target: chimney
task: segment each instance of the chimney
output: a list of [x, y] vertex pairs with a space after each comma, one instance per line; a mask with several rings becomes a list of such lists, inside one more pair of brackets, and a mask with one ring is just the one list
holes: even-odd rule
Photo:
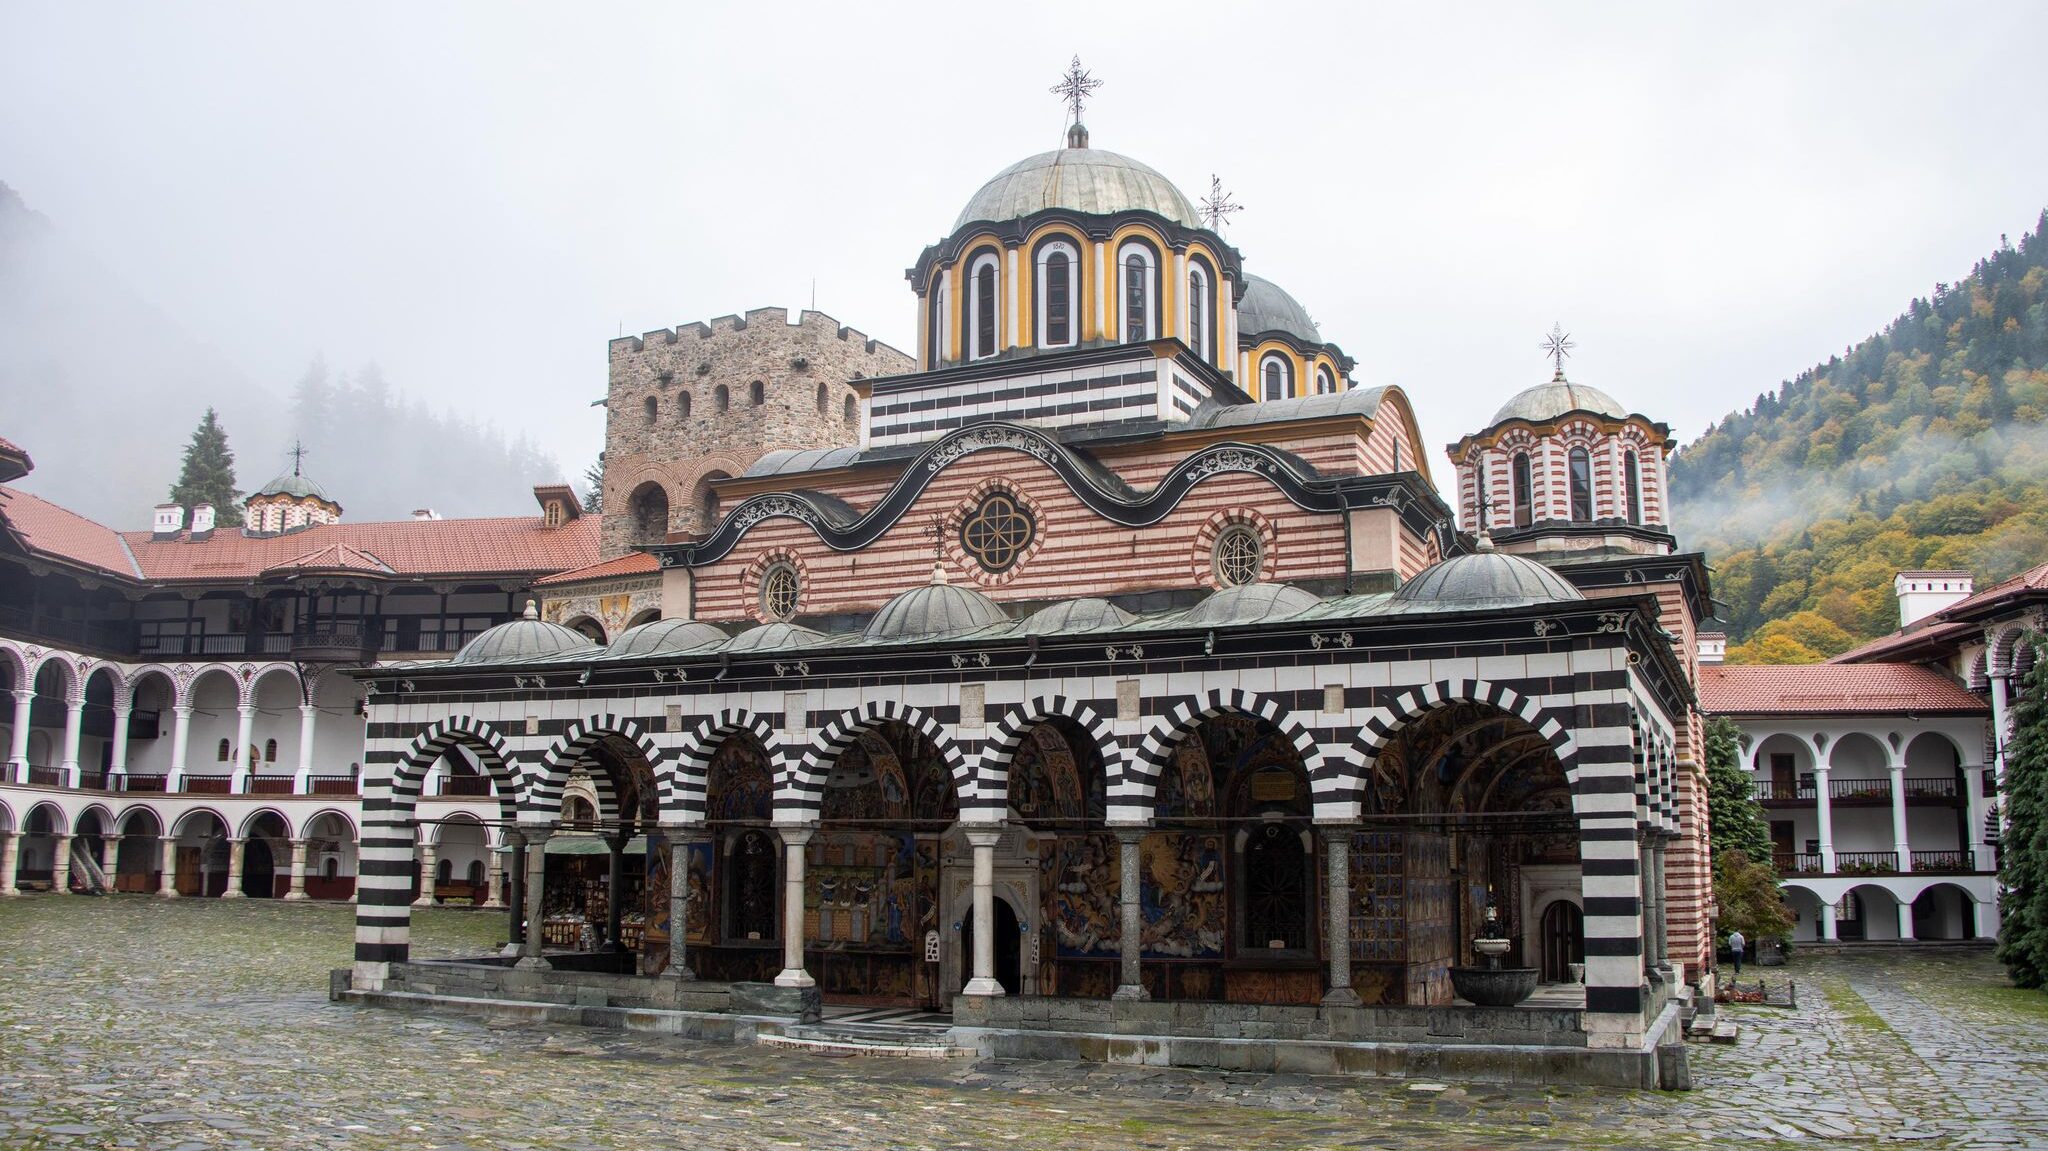
[[191, 532], [195, 536], [210, 533], [215, 525], [215, 509], [211, 503], [199, 503], [192, 508]]
[[1898, 601], [1901, 628], [1909, 627], [1952, 606], [1974, 594], [1974, 573], [1961, 570], [1931, 570], [1927, 571], [1902, 571], [1895, 577], [1894, 588]]
[[177, 535], [184, 527], [184, 508], [178, 504], [166, 503], [155, 506], [152, 532], [155, 537], [161, 538]]
[[412, 511], [412, 518], [416, 521], [437, 521], [443, 519], [442, 515], [430, 508], [419, 508]]
[[1700, 632], [1697, 636], [1697, 661], [1701, 664], [1719, 664], [1724, 661], [1728, 637], [1722, 632]]

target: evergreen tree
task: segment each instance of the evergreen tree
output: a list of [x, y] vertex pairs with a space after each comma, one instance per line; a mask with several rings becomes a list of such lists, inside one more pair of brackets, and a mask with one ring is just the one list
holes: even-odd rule
[[1717, 936], [1724, 941], [1731, 931], [1740, 930], [1752, 942], [1768, 938], [1788, 938], [1795, 923], [1783, 900], [1774, 870], [1766, 864], [1753, 861], [1744, 851], [1731, 849], [1716, 854], [1713, 865], [1715, 899], [1721, 913], [1715, 927]]
[[[2013, 714], [2013, 735], [2006, 748], [2006, 828], [1999, 848], [2002, 922], [1996, 956], [2006, 967], [2013, 982], [2023, 988], [2039, 988], [2048, 983], [2048, 661], [2039, 661], [2028, 675]], [[2038, 636], [2024, 642], [2039, 644]]]
[[214, 506], [217, 527], [240, 527], [243, 522], [242, 493], [235, 487], [234, 456], [214, 409], [209, 407], [195, 430], [183, 456], [179, 478], [169, 491], [169, 501], [188, 508], [207, 502]]
[[586, 469], [584, 476], [586, 487], [582, 501], [585, 511], [594, 514], [602, 514], [602, 505], [604, 474], [604, 453], [600, 452], [595, 462]]
[[1742, 851], [1749, 860], [1769, 862], [1772, 858], [1772, 841], [1760, 805], [1754, 795], [1751, 778], [1741, 767], [1737, 725], [1725, 717], [1715, 717], [1706, 725], [1704, 743], [1708, 792], [1710, 853], [1717, 860], [1728, 850]]

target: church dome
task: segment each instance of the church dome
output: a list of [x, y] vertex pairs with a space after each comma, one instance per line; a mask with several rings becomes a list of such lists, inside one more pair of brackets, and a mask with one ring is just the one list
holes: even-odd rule
[[1245, 289], [1237, 305], [1239, 331], [1248, 337], [1277, 330], [1306, 343], [1319, 344], [1323, 342], [1319, 331], [1306, 309], [1290, 295], [1271, 281], [1247, 273], [1244, 277]]
[[956, 220], [954, 231], [976, 221], [999, 222], [1021, 219], [1043, 210], [1062, 208], [1085, 214], [1108, 215], [1131, 210], [1149, 211], [1191, 230], [1205, 227], [1193, 203], [1164, 176], [1141, 162], [1113, 152], [1086, 147], [1085, 128], [1076, 137], [1083, 146], [1071, 146], [1027, 157], [998, 173], [974, 194]]
[[1525, 606], [1537, 603], [1566, 602], [1585, 599], [1579, 590], [1546, 565], [1521, 556], [1497, 552], [1483, 535], [1479, 551], [1438, 562], [1407, 581], [1392, 597], [1399, 604], [1455, 610]]
[[1028, 636], [1091, 631], [1126, 626], [1137, 617], [1106, 600], [1098, 598], [1078, 598], [1054, 603], [1035, 612], [1026, 620], [1023, 630]]
[[1274, 583], [1254, 583], [1217, 590], [1176, 619], [1176, 625], [1219, 626], [1257, 623], [1295, 615], [1321, 602], [1317, 595], [1289, 585]]
[[884, 604], [862, 633], [870, 641], [933, 638], [973, 631], [1009, 619], [1002, 608], [982, 593], [943, 582], [943, 569], [935, 568], [933, 582], [899, 594]]
[[1494, 416], [1489, 426], [1496, 426], [1512, 419], [1519, 419], [1538, 424], [1550, 422], [1576, 410], [1621, 419], [1631, 414], [1617, 400], [1598, 388], [1569, 382], [1558, 376], [1550, 382], [1526, 389], [1509, 400]]
[[287, 473], [272, 479], [250, 498], [277, 496], [297, 498], [313, 498], [329, 503], [335, 502], [314, 482], [301, 474]]
[[486, 630], [464, 645], [451, 662], [457, 664], [491, 664], [552, 655], [597, 651], [599, 647], [583, 634], [564, 626], [540, 620], [534, 603], [529, 601], [522, 618], [498, 625]]
[[712, 625], [688, 619], [677, 618], [657, 620], [632, 627], [620, 633], [606, 649], [608, 656], [644, 656], [702, 649], [724, 643], [729, 638], [725, 632]]
[[822, 642], [827, 638], [824, 634], [813, 629], [784, 621], [765, 624], [746, 630], [726, 643], [722, 650], [727, 653], [737, 654], [756, 651], [808, 647]]

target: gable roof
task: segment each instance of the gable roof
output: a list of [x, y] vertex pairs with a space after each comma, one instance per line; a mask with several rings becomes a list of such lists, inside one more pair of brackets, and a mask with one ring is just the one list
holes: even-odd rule
[[1702, 712], [1712, 715], [1938, 714], [1985, 714], [1990, 710], [1986, 701], [1960, 687], [1935, 670], [1918, 664], [1872, 663], [1867, 664], [1759, 665], [1706, 664], [1699, 669], [1699, 695]]
[[659, 559], [651, 553], [638, 551], [575, 569], [559, 572], [534, 581], [536, 587], [592, 581], [624, 576], [651, 574], [659, 570]]
[[143, 573], [131, 551], [126, 547], [120, 533], [27, 492], [0, 485], [0, 524], [23, 551], [54, 558], [75, 566], [130, 578], [141, 578]]
[[2010, 577], [1934, 613], [1908, 627], [1866, 643], [1832, 658], [1829, 662], [1843, 664], [1865, 663], [1885, 657], [1928, 649], [1938, 649], [1947, 642], [1978, 634], [1980, 629], [1972, 624], [2020, 600], [2048, 597], [2048, 562]]

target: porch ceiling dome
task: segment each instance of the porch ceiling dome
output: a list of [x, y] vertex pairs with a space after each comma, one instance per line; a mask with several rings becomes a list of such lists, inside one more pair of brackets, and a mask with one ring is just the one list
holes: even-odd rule
[[1180, 625], [1215, 626], [1255, 623], [1293, 616], [1320, 603], [1319, 597], [1302, 589], [1279, 583], [1254, 583], [1217, 590], [1174, 621]]
[[815, 630], [785, 621], [779, 621], [761, 625], [744, 631], [726, 643], [722, 650], [733, 654], [756, 651], [808, 647], [824, 641], [827, 636]]
[[620, 633], [606, 649], [608, 656], [643, 656], [706, 648], [726, 642], [730, 637], [722, 630], [712, 625], [688, 619], [678, 618], [657, 620], [635, 626]]
[[869, 641], [933, 638], [969, 632], [1009, 620], [1000, 606], [979, 591], [943, 582], [943, 569], [935, 569], [933, 582], [899, 594], [884, 604], [864, 630], [863, 637]]
[[1104, 599], [1085, 597], [1060, 601], [1045, 607], [1032, 614], [1025, 622], [1023, 629], [1026, 635], [1045, 635], [1090, 631], [1127, 626], [1137, 617]]
[[479, 634], [465, 645], [450, 662], [457, 664], [489, 664], [551, 655], [598, 651], [600, 647], [582, 633], [561, 625], [540, 620], [534, 603], [529, 601], [522, 618], [495, 626]]
[[1022, 219], [1047, 209], [1062, 208], [1085, 214], [1104, 216], [1130, 210], [1148, 211], [1191, 230], [1205, 228], [1193, 203], [1161, 173], [1134, 159], [1104, 150], [1071, 146], [1027, 157], [998, 173], [976, 192], [955, 220], [954, 231], [976, 221], [1001, 222]]
[[1404, 584], [1392, 597], [1396, 603], [1420, 606], [1439, 606], [1449, 609], [1522, 606], [1536, 603], [1580, 601], [1584, 594], [1548, 566], [1528, 558], [1492, 550], [1488, 541], [1476, 553], [1454, 557], [1435, 564]]
[[1245, 287], [1238, 304], [1238, 330], [1248, 336], [1274, 331], [1282, 332], [1306, 343], [1319, 344], [1323, 342], [1319, 330], [1305, 308], [1289, 294], [1272, 282], [1261, 277], [1248, 274], [1244, 276]]
[[1522, 391], [1508, 401], [1495, 415], [1488, 426], [1495, 426], [1512, 419], [1520, 419], [1539, 424], [1550, 422], [1576, 410], [1619, 419], [1626, 418], [1630, 413], [1619, 401], [1598, 388], [1570, 382], [1559, 377], [1548, 382]]

